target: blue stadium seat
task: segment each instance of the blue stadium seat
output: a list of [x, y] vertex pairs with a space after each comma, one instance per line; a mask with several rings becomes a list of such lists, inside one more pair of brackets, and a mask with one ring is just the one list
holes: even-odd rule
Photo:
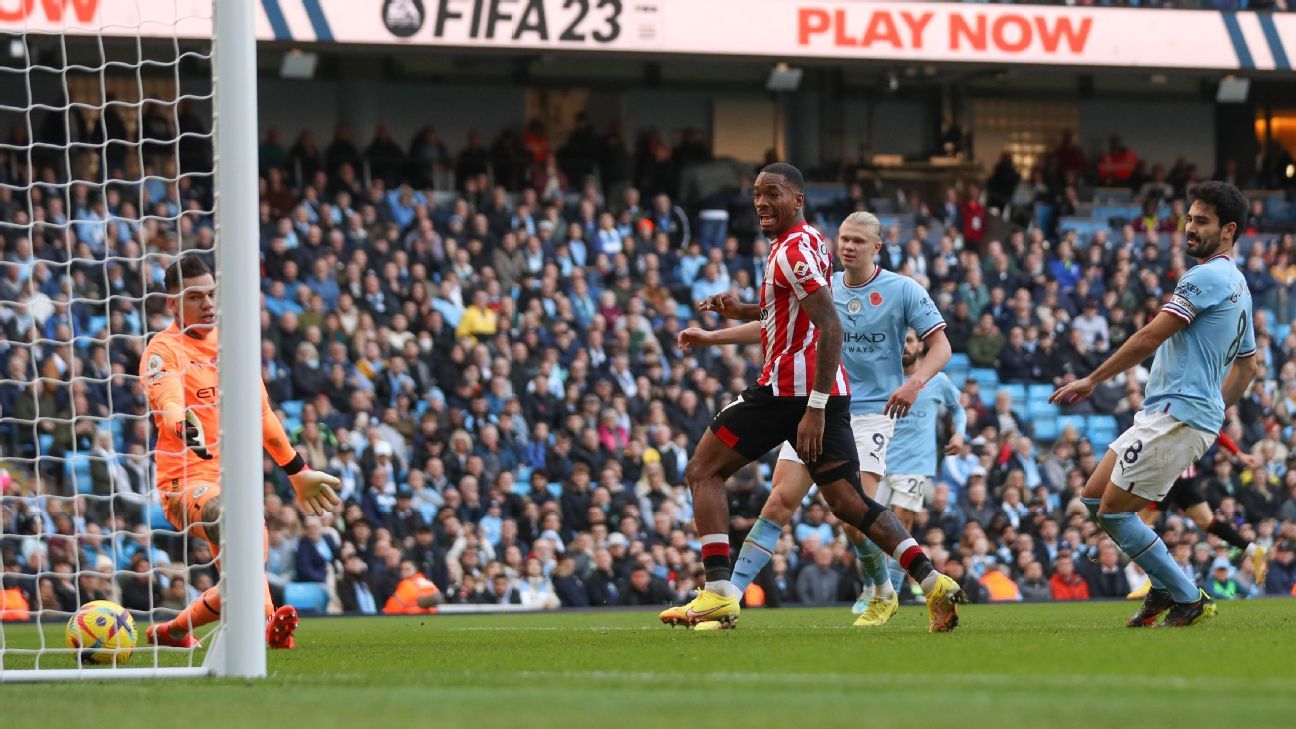
[[885, 235], [886, 229], [892, 226], [898, 226], [902, 228], [907, 228], [911, 230], [914, 226], [914, 219], [912, 215], [902, 214], [877, 214], [878, 219]]
[[1042, 203], [1036, 203], [1034, 206], [1034, 226], [1042, 230], [1051, 230], [1056, 211], [1054, 205]]
[[88, 455], [80, 453], [76, 454], [67, 454], [65, 462], [65, 471], [69, 486], [73, 486], [78, 494], [92, 494], [94, 490], [91, 472], [91, 461]]
[[944, 370], [946, 374], [957, 387], [962, 388], [967, 379], [970, 368], [970, 361], [967, 355], [962, 353], [954, 353], [951, 357]]
[[1093, 192], [1094, 201], [1106, 204], [1117, 204], [1130, 202], [1133, 198], [1133, 192], [1130, 188], [1095, 188]]
[[955, 386], [961, 390], [964, 386], [968, 377], [968, 370], [951, 370], [947, 368], [945, 372]]
[[47, 433], [43, 433], [38, 436], [39, 451], [41, 455], [49, 455], [53, 449], [54, 441], [54, 435]]
[[279, 403], [279, 406], [288, 418], [300, 419], [302, 412], [304, 403], [300, 400], [287, 400]]
[[1087, 424], [1085, 416], [1081, 415], [1060, 415], [1057, 419], [1058, 427], [1060, 431], [1068, 426], [1074, 427], [1080, 436], [1085, 437], [1087, 432]]
[[551, 482], [547, 485], [547, 489], [554, 499], [561, 499], [563, 492], [563, 487], [561, 482]]
[[821, 211], [831, 209], [843, 205], [847, 197], [848, 191], [843, 185], [836, 183], [831, 184], [806, 184], [804, 190], [806, 206], [814, 210]]
[[289, 582], [284, 589], [284, 602], [296, 608], [299, 612], [314, 613], [323, 613], [327, 607], [328, 601], [327, 587], [324, 583], [306, 582]]
[[1035, 440], [1045, 442], [1056, 440], [1061, 431], [1058, 422], [1058, 417], [1051, 414], [1043, 414], [1031, 420], [1031, 423]]
[[1093, 445], [1096, 451], [1104, 450], [1118, 436], [1118, 424], [1115, 416], [1105, 415], [1090, 415], [1087, 419], [1087, 436]]
[[1041, 399], [1046, 400], [1052, 394], [1055, 389], [1052, 385], [1046, 384], [1037, 384], [1028, 385], [1028, 398], [1032, 400]]
[[1280, 345], [1291, 331], [1292, 327], [1291, 323], [1282, 323], [1275, 325], [1274, 329], [1275, 337]]
[[1139, 218], [1142, 212], [1140, 205], [1127, 204], [1123, 205], [1115, 204], [1107, 204], [1105, 205], [1096, 205], [1091, 212], [1091, 217], [1108, 223], [1116, 221], [1121, 224]]
[[1091, 218], [1073, 217], [1065, 217], [1060, 220], [1058, 226], [1059, 232], [1075, 231], [1082, 239], [1086, 239], [1099, 230], [1109, 230], [1109, 222], [1106, 220], [1100, 220]]
[[170, 523], [165, 514], [164, 508], [159, 504], [152, 504], [148, 511], [148, 522], [151, 530], [174, 530], [175, 527]]
[[515, 482], [521, 482], [529, 485], [531, 476], [533, 472], [533, 467], [526, 465], [518, 465], [515, 476]]
[[969, 377], [975, 380], [983, 389], [987, 387], [996, 388], [999, 383], [999, 378], [996, 370], [989, 368], [973, 368], [969, 370]]
[[1046, 398], [1028, 398], [1026, 406], [1025, 417], [1033, 423], [1040, 417], [1048, 416], [1055, 417], [1060, 414], [1059, 410], [1057, 406], [1048, 402]]
[[1013, 408], [1019, 408], [1026, 404], [1028, 400], [1026, 386], [1017, 382], [1012, 384], [1001, 384], [998, 389], [1007, 391], [1012, 399]]

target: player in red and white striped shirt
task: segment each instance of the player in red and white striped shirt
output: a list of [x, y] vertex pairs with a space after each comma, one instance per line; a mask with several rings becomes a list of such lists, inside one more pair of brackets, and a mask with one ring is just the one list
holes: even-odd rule
[[[832, 266], [827, 242], [818, 231], [803, 220], [773, 240], [767, 262], [767, 274], [760, 293], [760, 315], [764, 365], [757, 385], [771, 387], [774, 396], [808, 396], [812, 390], [819, 334], [801, 303], [808, 295], [829, 287]], [[848, 396], [850, 392], [844, 369], [839, 365], [830, 395]]]
[[[841, 360], [843, 331], [830, 290], [831, 261], [826, 241], [804, 220], [804, 183], [800, 171], [788, 164], [777, 163], [764, 167], [754, 184], [754, 202], [761, 229], [772, 241], [759, 305], [740, 302], [732, 293], [718, 294], [698, 304], [701, 311], [713, 311], [729, 319], [760, 322], [766, 363], [758, 383], [717, 414], [686, 468], [685, 476], [693, 495], [695, 524], [700, 537], [707, 581], [696, 600], [660, 613], [665, 624], [732, 626], [738, 616], [741, 593], [731, 580], [728, 508], [724, 483], [733, 473], [786, 441], [792, 442], [835, 516], [869, 536], [887, 552], [911, 549], [916, 553], [909, 563], [909, 571], [920, 581], [935, 570], [895, 515], [862, 492], [857, 451], [849, 417], [850, 389]], [[954, 580], [938, 575], [950, 595], [960, 594]]]

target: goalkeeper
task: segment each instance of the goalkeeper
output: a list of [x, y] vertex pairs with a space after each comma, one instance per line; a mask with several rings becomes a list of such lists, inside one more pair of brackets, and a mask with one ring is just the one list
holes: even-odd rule
[[[140, 374], [158, 432], [155, 454], [157, 483], [168, 520], [180, 531], [205, 539], [217, 556], [220, 548], [220, 445], [207, 437], [219, 432], [219, 371], [217, 365], [218, 346], [214, 278], [208, 266], [197, 256], [181, 255], [166, 270], [167, 305], [175, 319], [170, 327], [154, 336], [145, 349]], [[271, 408], [263, 385], [262, 392], [263, 445], [288, 476], [306, 514], [321, 515], [334, 509], [340, 502], [333, 489], [340, 483], [333, 476], [310, 469], [290, 444], [283, 427]], [[221, 598], [218, 587], [211, 587], [170, 622], [151, 625], [145, 633], [149, 644], [194, 648], [198, 643], [191, 631], [220, 618]], [[287, 604], [275, 611], [266, 582], [267, 644], [272, 648], [293, 648], [298, 618], [295, 609]], [[262, 484], [246, 484], [260, 491]]]

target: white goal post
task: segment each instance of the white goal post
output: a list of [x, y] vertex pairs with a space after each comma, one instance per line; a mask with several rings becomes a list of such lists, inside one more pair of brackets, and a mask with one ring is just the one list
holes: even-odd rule
[[[0, 301], [0, 325], [31, 332], [30, 341], [0, 341], [19, 354], [13, 373], [0, 369], [0, 387], [34, 403], [32, 409], [0, 407], [0, 546], [5, 557], [0, 618], [0, 682], [213, 676], [262, 677], [266, 675], [263, 544], [256, 47], [256, 0], [0, 0], [0, 51], [16, 59], [0, 69], [0, 112], [23, 120], [18, 136], [0, 138], [0, 288], [11, 275], [17, 298]], [[212, 220], [218, 294], [221, 479], [220, 621], [201, 633], [201, 649], [159, 648], [145, 645], [146, 626], [176, 613], [154, 602], [156, 580], [182, 580], [189, 598], [189, 533], [161, 522], [150, 454], [121, 454], [122, 433], [151, 418], [120, 412], [111, 404], [116, 385], [139, 386], [138, 371], [87, 370], [78, 352], [111, 349], [118, 340], [138, 354], [147, 336], [157, 331], [148, 314], [150, 299], [160, 297], [159, 271], [180, 249], [158, 252], [144, 231], [162, 228], [179, 242], [191, 211]], [[108, 598], [121, 603], [119, 579], [148, 580], [148, 610], [135, 612], [139, 637], [134, 656], [123, 665], [82, 666], [74, 649], [64, 647], [64, 626], [75, 607], [95, 598], [83, 592], [83, 584], [102, 586]], [[96, 296], [51, 295], [36, 284], [37, 271], [64, 271], [67, 291], [80, 291], [72, 273], [78, 263], [98, 265], [105, 272]], [[167, 205], [192, 183], [210, 186], [210, 210], [167, 209], [146, 190], [164, 189]], [[118, 293], [108, 275], [116, 266], [140, 272], [142, 291], [135, 298]], [[102, 387], [109, 392], [106, 412], [77, 412], [77, 388]], [[56, 336], [48, 336], [34, 323], [80, 310], [95, 331], [55, 325]], [[170, 540], [184, 553], [168, 573], [158, 566], [152, 536]], [[212, 145], [207, 169], [184, 169], [182, 151], [194, 141]], [[40, 394], [46, 388], [65, 387], [73, 408], [47, 415]], [[119, 543], [135, 545], [147, 555], [148, 572], [133, 572], [120, 561]], [[209, 93], [181, 89], [182, 69], [210, 69]], [[179, 108], [187, 101], [203, 108], [208, 132], [186, 129]], [[59, 260], [37, 256], [38, 233], [47, 244], [60, 236], [67, 243]], [[80, 230], [109, 231], [91, 259], [84, 256]], [[131, 142], [112, 138], [107, 113], [131, 121]], [[153, 175], [144, 157], [150, 147], [177, 150]], [[124, 488], [127, 458], [147, 475], [139, 492]], [[108, 213], [101, 204], [117, 187], [140, 192]], [[122, 504], [141, 511], [144, 535], [127, 531]], [[110, 514], [101, 530], [81, 532], [89, 508]], [[38, 122], [59, 114], [63, 114], [62, 135], [44, 136]], [[36, 367], [38, 353], [54, 355], [66, 368], [56, 373]], [[146, 107], [169, 119], [160, 137], [145, 122]], [[62, 570], [50, 563], [56, 542], [71, 544]], [[116, 303], [134, 310], [133, 324], [119, 331]], [[109, 157], [124, 153], [125, 177], [112, 177]], [[60, 198], [64, 220], [49, 220], [50, 199]], [[61, 83], [57, 101], [48, 104], [45, 83]], [[114, 87], [138, 89], [134, 98], [118, 99]], [[70, 434], [70, 446], [48, 437], [47, 431]], [[146, 50], [167, 46], [172, 56], [159, 59]], [[174, 93], [152, 98], [148, 90], [165, 87]], [[93, 565], [83, 558], [108, 545]], [[40, 177], [45, 158], [57, 172]], [[92, 488], [84, 481], [100, 467]]]

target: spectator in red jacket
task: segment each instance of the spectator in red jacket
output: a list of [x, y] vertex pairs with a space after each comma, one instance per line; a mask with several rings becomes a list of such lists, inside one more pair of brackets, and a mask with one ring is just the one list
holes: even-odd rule
[[1049, 581], [1052, 594], [1054, 600], [1086, 600], [1090, 597], [1088, 583], [1076, 572], [1073, 559], [1069, 553], [1060, 553], [1055, 562], [1056, 569]]

